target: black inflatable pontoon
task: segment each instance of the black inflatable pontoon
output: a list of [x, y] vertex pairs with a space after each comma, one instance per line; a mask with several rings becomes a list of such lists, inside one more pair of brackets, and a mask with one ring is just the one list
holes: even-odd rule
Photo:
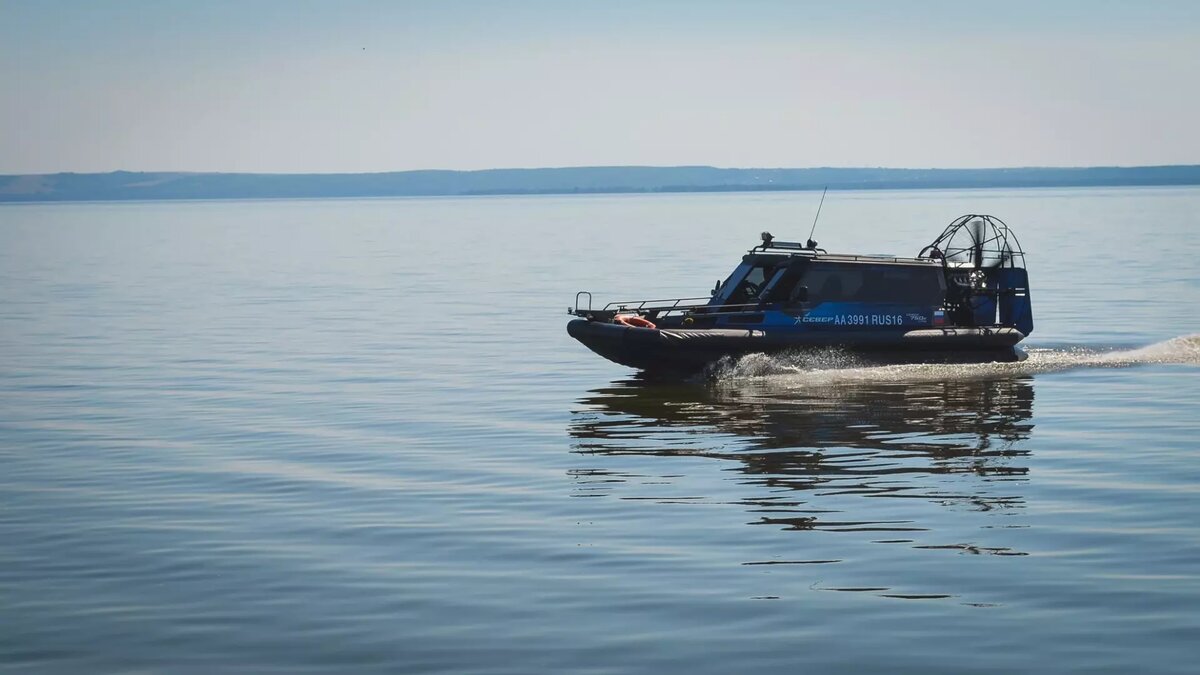
[[711, 297], [609, 303], [602, 309], [591, 309], [591, 293], [581, 291], [569, 313], [578, 317], [568, 323], [568, 333], [595, 352], [615, 362], [647, 371], [695, 372], [725, 356], [832, 348], [850, 351], [871, 362], [964, 362], [1017, 361], [1025, 355], [1015, 346], [1033, 331], [1031, 303], [1023, 252], [1013, 232], [997, 217], [971, 214], [956, 219], [915, 258], [829, 254], [810, 240], [805, 244], [778, 241], [764, 231], [761, 244], [750, 250], [731, 274], [713, 290]]

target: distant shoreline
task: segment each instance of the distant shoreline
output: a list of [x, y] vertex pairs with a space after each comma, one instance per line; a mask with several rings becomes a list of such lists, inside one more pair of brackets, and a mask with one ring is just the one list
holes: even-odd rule
[[152, 172], [67, 173], [0, 176], [0, 203], [107, 201], [408, 197], [423, 196], [547, 195], [718, 192], [763, 192], [820, 190], [983, 189], [1058, 187], [1135, 187], [1200, 185], [1200, 165], [1060, 168], [1048, 167], [969, 169], [819, 168], [733, 169], [702, 166], [654, 167], [636, 166], [505, 169], [470, 171], [429, 170], [358, 174], [277, 174]]

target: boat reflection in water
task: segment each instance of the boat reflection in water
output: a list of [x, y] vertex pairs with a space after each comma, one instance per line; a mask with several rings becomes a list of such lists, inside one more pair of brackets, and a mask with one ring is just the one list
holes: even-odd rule
[[[829, 377], [832, 371], [728, 380], [705, 384], [662, 384], [637, 379], [617, 381], [582, 398], [569, 429], [577, 454], [604, 456], [573, 472], [578, 496], [607, 496], [675, 504], [687, 499], [740, 505], [754, 515], [753, 523], [791, 530], [855, 532], [927, 532], [926, 541], [888, 538], [887, 543], [928, 544], [912, 548], [955, 548], [969, 553], [1021, 554], [1003, 546], [988, 547], [962, 541], [962, 530], [1016, 526], [995, 518], [1020, 513], [1027, 470], [1022, 460], [1027, 457], [1034, 392], [1031, 378], [973, 379], [950, 367], [938, 366], [891, 375], [874, 380], [864, 368], [851, 377]], [[718, 475], [719, 483], [712, 482], [712, 459], [727, 461]], [[652, 456], [680, 458], [674, 462]]]

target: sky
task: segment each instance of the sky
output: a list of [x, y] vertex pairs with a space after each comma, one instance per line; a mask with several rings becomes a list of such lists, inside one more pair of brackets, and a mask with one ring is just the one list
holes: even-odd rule
[[1200, 164], [1200, 1], [1075, 0], [823, 0], [655, 0], [369, 1], [0, 0], [0, 174], [104, 171], [363, 172], [421, 169], [627, 165], [710, 165], [728, 167], [985, 167]]

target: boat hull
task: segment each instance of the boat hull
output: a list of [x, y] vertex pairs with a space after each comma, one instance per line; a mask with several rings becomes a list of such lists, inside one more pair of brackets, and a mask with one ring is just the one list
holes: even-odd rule
[[633, 327], [576, 318], [568, 323], [568, 333], [597, 354], [616, 363], [647, 371], [696, 372], [725, 357], [737, 357], [749, 354], [831, 349], [838, 349], [853, 353], [872, 363], [904, 363], [919, 362], [942, 363], [1009, 362], [1022, 360], [1025, 354], [1015, 347], [1025, 336], [1017, 329], [1006, 327], [976, 328], [929, 328], [910, 330], [878, 331], [780, 331], [753, 329], [657, 329]]

